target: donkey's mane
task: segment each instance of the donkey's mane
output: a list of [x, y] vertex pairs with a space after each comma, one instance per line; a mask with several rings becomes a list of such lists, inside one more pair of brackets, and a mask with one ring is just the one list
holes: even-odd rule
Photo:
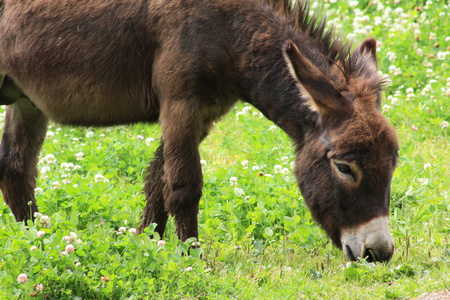
[[359, 51], [351, 51], [353, 44], [350, 42], [343, 43], [340, 35], [336, 35], [333, 27], [326, 29], [326, 17], [319, 13], [310, 14], [310, 4], [309, 0], [259, 0], [267, 4], [290, 20], [299, 31], [319, 50], [319, 54], [325, 58], [330, 64], [336, 66], [335, 70], [343, 76], [348, 84], [351, 77], [366, 81], [367, 86], [375, 90], [380, 90], [385, 83], [384, 79], [380, 78], [376, 72], [368, 65], [367, 53], [362, 53]]

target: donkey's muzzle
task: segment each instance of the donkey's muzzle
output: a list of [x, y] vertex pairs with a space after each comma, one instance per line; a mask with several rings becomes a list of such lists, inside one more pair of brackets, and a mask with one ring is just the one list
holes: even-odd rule
[[394, 251], [394, 245], [390, 236], [389, 225], [387, 216], [378, 217], [366, 223], [349, 228], [343, 229], [341, 235], [341, 241], [344, 253], [350, 260], [355, 261], [360, 258], [364, 258], [369, 262], [388, 262], [392, 258]]

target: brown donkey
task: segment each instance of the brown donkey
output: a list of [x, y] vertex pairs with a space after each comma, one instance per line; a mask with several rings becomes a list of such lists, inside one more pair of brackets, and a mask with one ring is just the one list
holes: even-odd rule
[[148, 170], [145, 187], [146, 203], [140, 232], [151, 223], [157, 223], [156, 232], [163, 234], [169, 214], [174, 216], [179, 238], [198, 237], [197, 217], [203, 182], [198, 147], [216, 121], [240, 99], [253, 105], [288, 134], [296, 145], [295, 173], [301, 191], [310, 210], [336, 246], [344, 250], [350, 260], [368, 256], [368, 260], [389, 261], [394, 251], [388, 224], [391, 178], [397, 162], [398, 145], [395, 132], [380, 112], [380, 92], [382, 84], [377, 72], [376, 41], [370, 37], [353, 51], [325, 30], [325, 21], [308, 16], [308, 3], [291, 5], [289, 0], [118, 0], [0, 0], [0, 71], [3, 83], [0, 93], [0, 104], [8, 105], [0, 150], [0, 185], [4, 198], [18, 221], [30, 219], [33, 212], [38, 211], [34, 195], [36, 183], [38, 155], [45, 137], [48, 121], [70, 125], [103, 126], [141, 122], [159, 122], [162, 127], [162, 141]]

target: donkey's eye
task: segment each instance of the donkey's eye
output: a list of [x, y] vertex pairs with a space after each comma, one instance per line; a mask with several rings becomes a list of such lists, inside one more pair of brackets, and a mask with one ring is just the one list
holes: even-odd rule
[[334, 163], [337, 169], [343, 174], [347, 176], [351, 176], [354, 181], [356, 182], [357, 180], [356, 176], [352, 169], [349, 165], [341, 163], [336, 163], [336, 162]]
[[348, 175], [353, 175], [353, 173], [351, 167], [348, 165], [339, 163], [335, 163], [336, 166], [341, 173]]

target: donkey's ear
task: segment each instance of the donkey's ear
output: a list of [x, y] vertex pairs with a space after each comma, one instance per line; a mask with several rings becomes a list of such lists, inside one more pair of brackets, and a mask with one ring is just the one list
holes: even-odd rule
[[292, 76], [298, 80], [298, 84], [302, 96], [307, 102], [311, 110], [318, 112], [323, 117], [329, 116], [336, 113], [341, 113], [350, 114], [351, 110], [352, 110], [350, 101], [339, 91], [335, 88], [333, 84], [310, 60], [300, 53], [297, 47], [290, 39], [285, 46], [284, 52], [285, 58]]
[[359, 51], [362, 53], [366, 53], [371, 55], [370, 56], [375, 64], [377, 65], [377, 58], [376, 54], [377, 48], [377, 42], [375, 38], [371, 37], [367, 38], [366, 38], [359, 47]]

